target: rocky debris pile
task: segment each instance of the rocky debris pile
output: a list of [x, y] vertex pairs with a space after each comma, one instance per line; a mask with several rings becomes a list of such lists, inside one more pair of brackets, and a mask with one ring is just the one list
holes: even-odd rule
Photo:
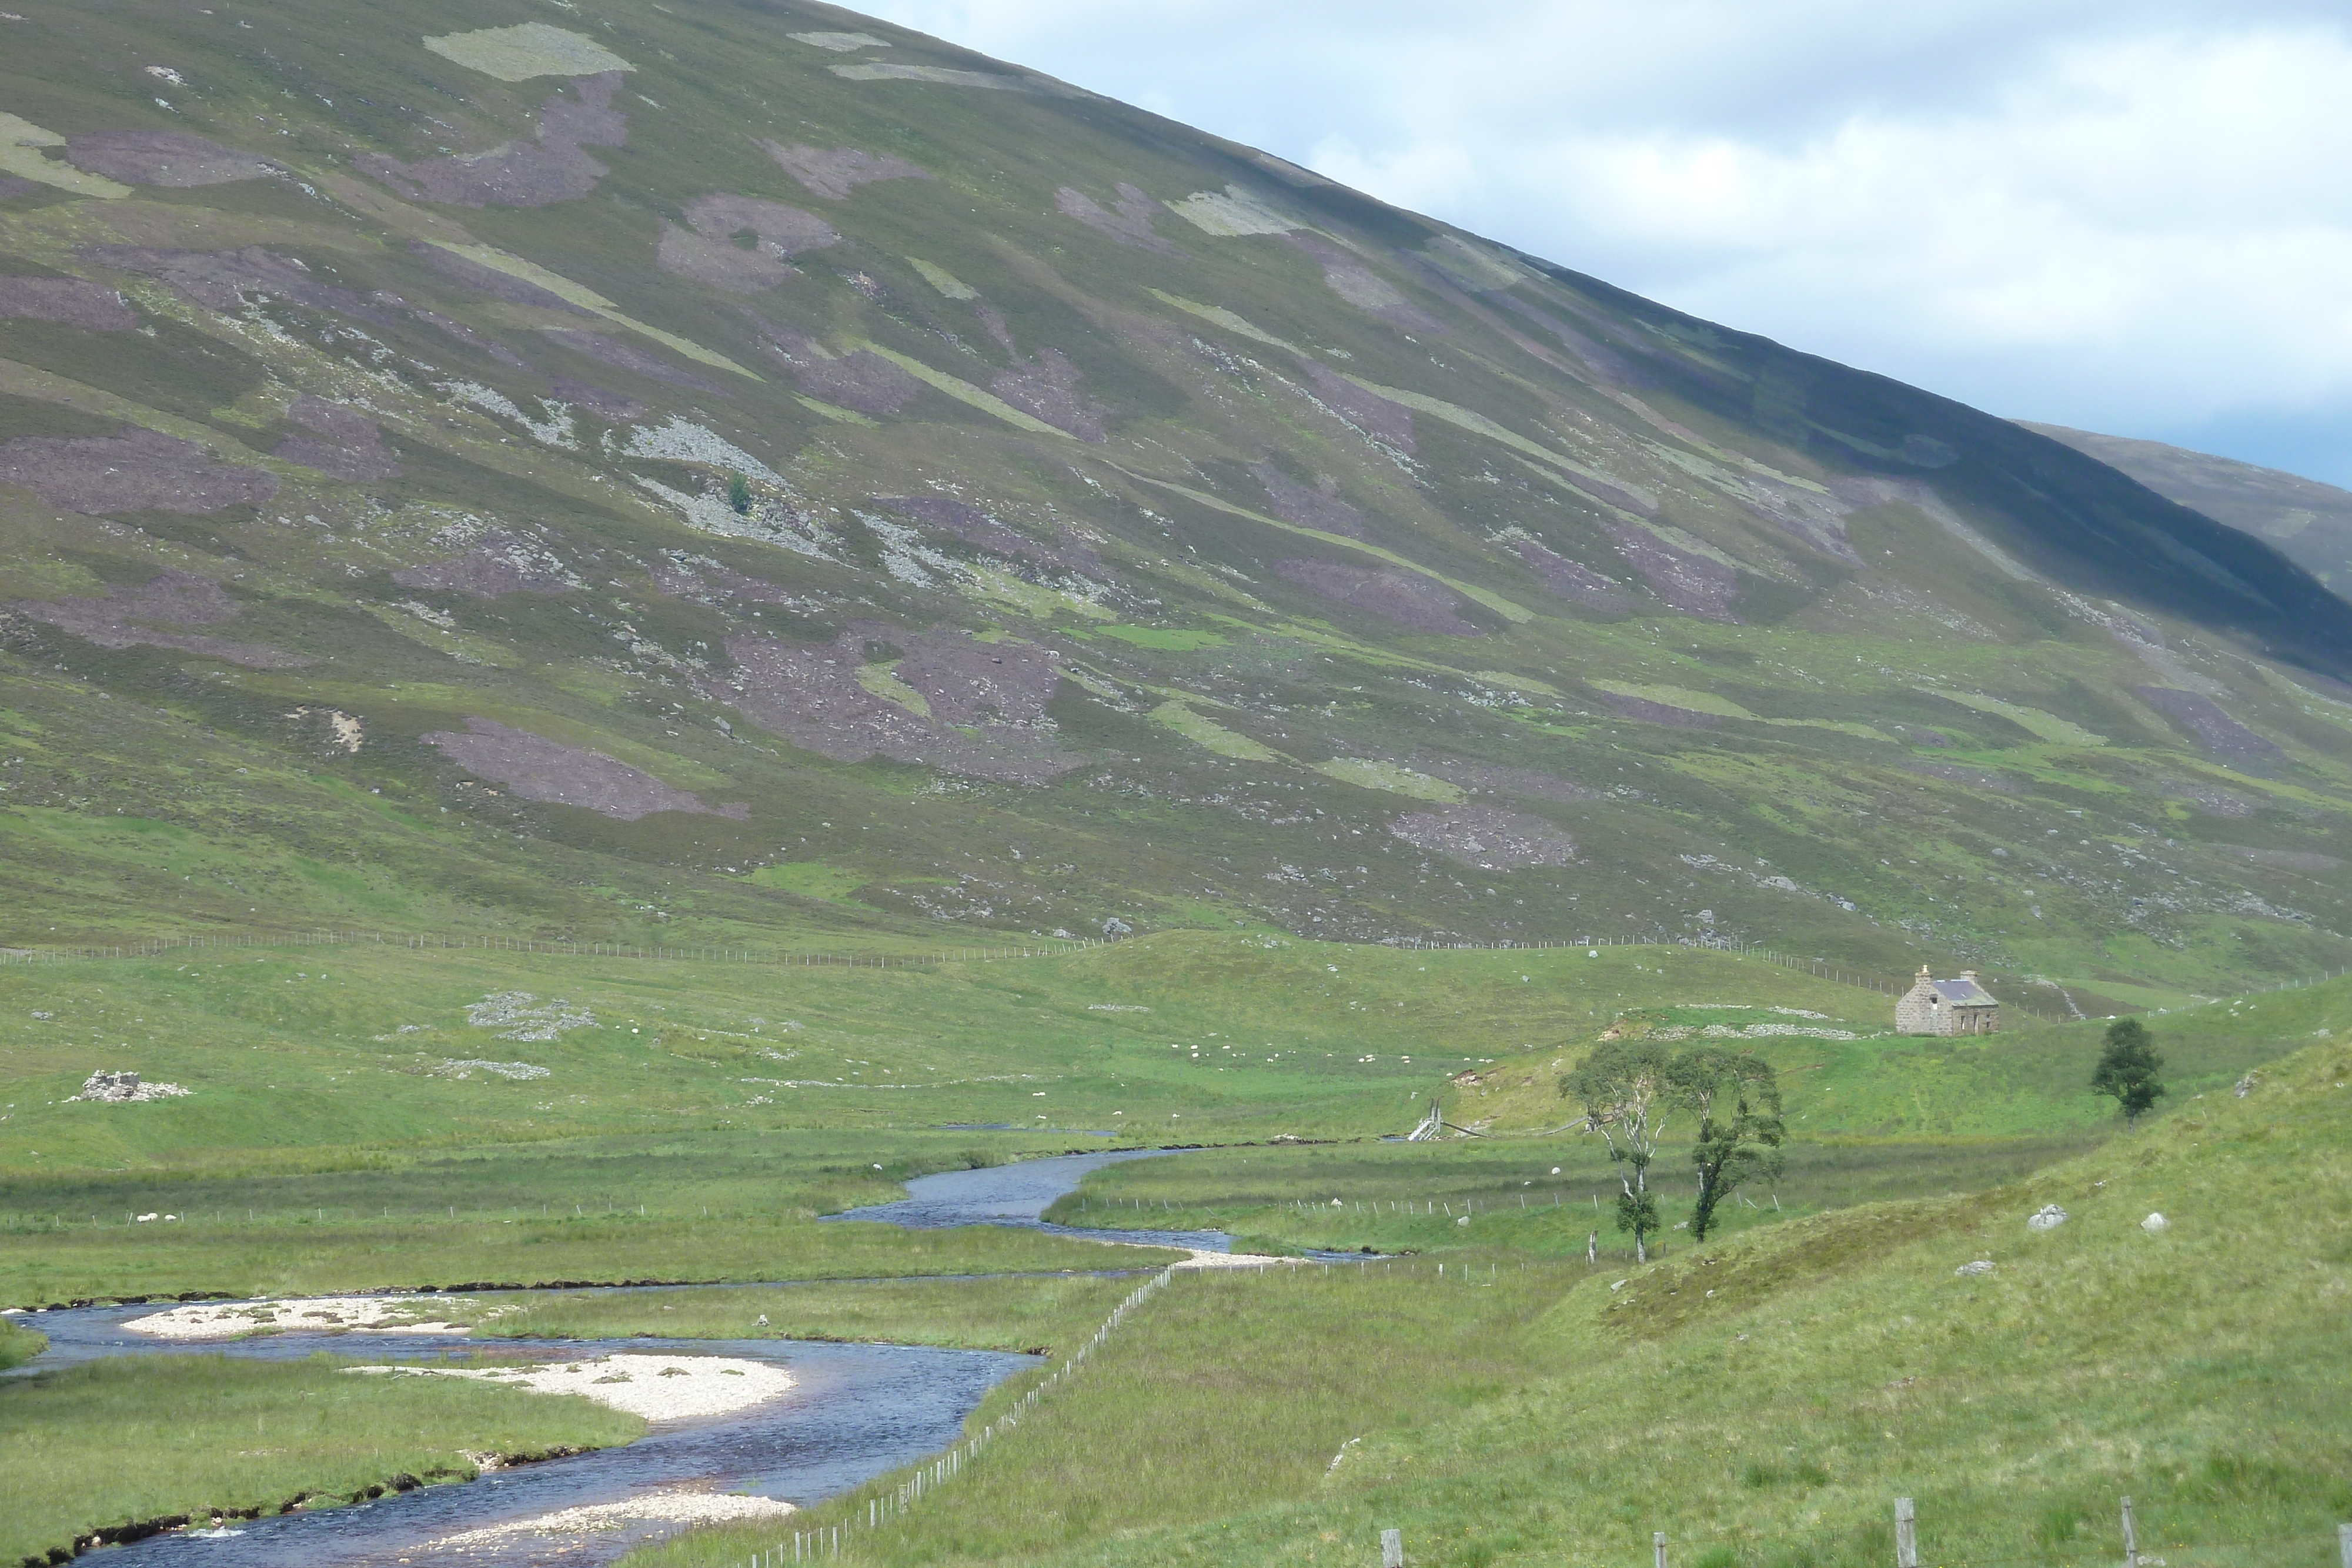
[[2069, 1218], [2067, 1211], [2057, 1204], [2046, 1205], [2027, 1218], [2026, 1222], [2029, 1229], [2038, 1232], [2052, 1230], [2066, 1222]]
[[192, 1092], [177, 1083], [142, 1082], [140, 1072], [100, 1071], [92, 1073], [85, 1082], [80, 1093], [71, 1097], [69, 1101], [117, 1103], [141, 1103], [189, 1095]]
[[551, 1069], [520, 1061], [497, 1061], [482, 1060], [445, 1060], [439, 1067], [433, 1070], [434, 1075], [468, 1078], [477, 1071], [511, 1080], [525, 1081], [551, 1076]]
[[597, 1021], [592, 1009], [560, 998], [543, 1006], [536, 1005], [536, 998], [530, 993], [514, 991], [488, 994], [481, 1001], [467, 1006], [467, 1020], [472, 1027], [500, 1030], [499, 1038], [529, 1041], [551, 1041], [568, 1030], [596, 1026]]

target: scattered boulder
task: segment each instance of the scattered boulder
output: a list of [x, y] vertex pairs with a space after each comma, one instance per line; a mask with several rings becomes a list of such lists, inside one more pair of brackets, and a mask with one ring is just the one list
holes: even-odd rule
[[1953, 1271], [1957, 1277], [1979, 1277], [1993, 1272], [1996, 1266], [1992, 1261], [1986, 1260], [1978, 1260], [1959, 1266]]
[[2169, 1228], [2169, 1222], [2164, 1215], [2159, 1212], [2152, 1212], [2139, 1223], [2143, 1231], [2151, 1236], [2160, 1234]]
[[2058, 1205], [2049, 1203], [2028, 1218], [2026, 1222], [2030, 1230], [2042, 1232], [2053, 1229], [2066, 1222], [2069, 1218], [2067, 1211]]

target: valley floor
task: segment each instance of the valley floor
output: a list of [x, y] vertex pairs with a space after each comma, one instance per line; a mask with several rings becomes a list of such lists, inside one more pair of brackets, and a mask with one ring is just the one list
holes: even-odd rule
[[[2097, 1025], [2037, 1026], [1969, 1043], [1886, 1034], [1880, 994], [1725, 954], [1677, 949], [1424, 953], [1190, 936], [1034, 962], [783, 975], [489, 955], [251, 954], [213, 967], [152, 959], [0, 971], [6, 1024], [0, 1300], [21, 1308], [98, 1298], [351, 1296], [261, 1317], [159, 1299], [149, 1315], [266, 1333], [331, 1311], [362, 1360], [371, 1329], [446, 1323], [495, 1360], [539, 1341], [839, 1341], [1052, 1353], [988, 1393], [964, 1427], [1000, 1435], [910, 1511], [866, 1528], [912, 1472], [875, 1477], [793, 1519], [709, 1521], [630, 1559], [643, 1568], [737, 1564], [793, 1531], [853, 1526], [851, 1555], [876, 1563], [1354, 1563], [1398, 1527], [1414, 1564], [1633, 1563], [1665, 1531], [1677, 1563], [1853, 1564], [1886, 1561], [1894, 1497], [1914, 1497], [1928, 1561], [2065, 1564], [2114, 1560], [2124, 1494], [2168, 1563], [2332, 1562], [2334, 1521], [2352, 1516], [2351, 1431], [2335, 1341], [2351, 1271], [2349, 984], [2338, 982], [2153, 1018], [2173, 1090], [2165, 1113], [2127, 1136], [2084, 1088]], [[315, 1380], [333, 1370], [176, 1356], [98, 1363], [0, 1382], [0, 1426], [62, 1466], [193, 1400], [273, 1430], [329, 1401], [341, 1424], [325, 1447], [218, 1440], [194, 1469], [50, 1482], [51, 1462], [0, 1468], [0, 1513], [32, 1520], [22, 1552], [141, 1521], [470, 1473], [459, 1449], [520, 1452], [627, 1439], [634, 1416], [434, 1378]], [[1556, 1080], [1605, 1033], [1683, 1029], [1706, 1018], [1779, 1068], [1793, 1135], [1784, 1173], [1747, 1187], [1704, 1245], [1688, 1241], [1688, 1156], [1672, 1134], [1655, 1172], [1666, 1230], [1647, 1265], [1613, 1228], [1606, 1150], [1575, 1131]], [[1175, 1273], [1069, 1376], [1045, 1383], [1168, 1252], [992, 1226], [916, 1232], [819, 1217], [899, 1196], [908, 1178], [1045, 1153], [1196, 1145], [1096, 1169], [1045, 1218], [1101, 1231], [1223, 1229], [1242, 1249], [1358, 1258]], [[186, 1085], [188, 1095], [121, 1105], [70, 1100], [99, 1067]], [[1431, 1102], [1483, 1136], [1395, 1143]], [[2023, 1218], [2054, 1202], [2072, 1218], [2039, 1234]], [[383, 1290], [435, 1293], [387, 1312]], [[30, 1336], [0, 1331], [0, 1364]]]

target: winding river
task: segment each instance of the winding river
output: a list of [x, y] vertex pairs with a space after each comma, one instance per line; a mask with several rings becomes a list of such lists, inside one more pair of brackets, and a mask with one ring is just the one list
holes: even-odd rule
[[[529, 1531], [436, 1550], [433, 1542], [583, 1506], [619, 1503], [679, 1489], [765, 1496], [806, 1507], [951, 1445], [987, 1390], [1039, 1359], [1014, 1354], [773, 1340], [636, 1340], [482, 1341], [555, 1361], [624, 1352], [723, 1355], [789, 1367], [797, 1385], [784, 1396], [730, 1416], [660, 1422], [635, 1443], [358, 1504], [235, 1523], [225, 1530], [172, 1532], [109, 1550], [107, 1561], [131, 1568], [360, 1568], [452, 1561], [494, 1565], [604, 1563], [678, 1526], [660, 1521], [552, 1535]], [[986, 1222], [1096, 1239], [1225, 1250], [1230, 1240], [1220, 1232], [1091, 1230], [1045, 1224], [1042, 1211], [1100, 1166], [1160, 1152], [1122, 1151], [1063, 1156], [914, 1179], [907, 1199], [828, 1218], [931, 1228]], [[126, 1322], [163, 1309], [153, 1304], [52, 1311], [22, 1320], [48, 1336], [49, 1347], [14, 1376], [110, 1355], [208, 1353], [283, 1361], [319, 1353], [426, 1362], [471, 1353], [476, 1342], [442, 1335], [282, 1333], [252, 1340], [172, 1343], [124, 1329]]]

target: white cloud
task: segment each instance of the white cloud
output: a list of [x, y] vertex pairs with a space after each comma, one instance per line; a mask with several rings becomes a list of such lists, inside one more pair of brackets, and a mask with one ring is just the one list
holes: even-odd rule
[[1890, 8], [1878, 0], [1494, 1], [1470, 8], [1381, 0], [1130, 0], [1115, 9], [1076, 0], [891, 0], [877, 13], [1292, 158], [1349, 183], [1709, 318], [2017, 415], [2197, 443], [2352, 483], [2352, 454], [2321, 434], [2352, 404], [2352, 42], [2339, 5], [2258, 0], [2229, 9], [2152, 0], [1925, 0]]

